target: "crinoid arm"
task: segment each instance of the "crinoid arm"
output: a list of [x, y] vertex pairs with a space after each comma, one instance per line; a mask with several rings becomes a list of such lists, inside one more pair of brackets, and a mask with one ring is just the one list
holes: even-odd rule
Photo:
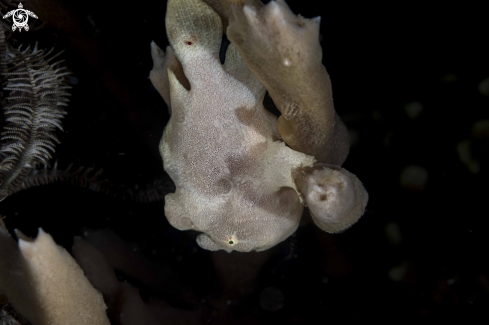
[[17, 191], [23, 180], [37, 164], [44, 164], [48, 162], [55, 150], [55, 146], [59, 141], [54, 132], [56, 128], [62, 129], [61, 120], [66, 113], [62, 107], [67, 105], [69, 93], [65, 90], [71, 88], [66, 82], [66, 77], [69, 73], [65, 68], [60, 66], [61, 61], [51, 63], [59, 54], [50, 56], [52, 50], [47, 52], [38, 48], [37, 43], [33, 50], [29, 47], [23, 50], [7, 47], [7, 54], [2, 63], [2, 75], [5, 84], [3, 91], [10, 91], [4, 99], [2, 129], [0, 137], [0, 201], [12, 193]]

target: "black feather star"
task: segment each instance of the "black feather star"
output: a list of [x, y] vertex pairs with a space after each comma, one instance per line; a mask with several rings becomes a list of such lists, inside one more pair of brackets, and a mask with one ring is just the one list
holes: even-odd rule
[[2, 130], [0, 140], [0, 201], [21, 188], [24, 180], [38, 164], [46, 164], [55, 150], [55, 146], [59, 141], [54, 132], [57, 128], [62, 130], [61, 119], [67, 114], [62, 107], [67, 106], [69, 93], [65, 90], [71, 88], [66, 81], [66, 77], [69, 73], [64, 67], [60, 66], [61, 61], [51, 63], [60, 53], [50, 56], [52, 51], [46, 52], [37, 48], [37, 42], [33, 50], [29, 47], [23, 50], [9, 47], [5, 40], [4, 30], [0, 27], [0, 68], [2, 79], [3, 91], [10, 91], [8, 95], [2, 99]]

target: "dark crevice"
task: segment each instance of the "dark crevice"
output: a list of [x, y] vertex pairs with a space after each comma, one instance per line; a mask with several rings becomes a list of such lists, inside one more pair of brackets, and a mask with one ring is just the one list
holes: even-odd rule
[[226, 52], [230, 42], [225, 34], [224, 36], [223, 34], [222, 38], [220, 50], [219, 55], [220, 60], [221, 64], [224, 64], [225, 60]]
[[281, 115], [280, 111], [279, 111], [273, 101], [268, 92], [267, 92], [264, 98], [263, 103], [264, 106], [266, 110], [267, 110], [273, 114], [278, 117]]

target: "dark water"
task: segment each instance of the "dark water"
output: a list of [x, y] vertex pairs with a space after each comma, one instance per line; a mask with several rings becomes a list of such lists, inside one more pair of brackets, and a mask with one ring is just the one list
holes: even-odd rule
[[[487, 318], [489, 299], [489, 231], [487, 227], [489, 166], [489, 55], [483, 36], [488, 33], [477, 15], [481, 9], [453, 7], [433, 8], [415, 7], [402, 3], [384, 6], [325, 3], [320, 7], [313, 2], [288, 1], [292, 10], [306, 17], [321, 16], [323, 61], [331, 77], [336, 110], [351, 132], [352, 147], [344, 167], [358, 176], [370, 195], [367, 211], [358, 223], [342, 234], [330, 235], [319, 230], [306, 215], [295, 235], [268, 251], [260, 253], [214, 253], [200, 249], [195, 242], [196, 232], [180, 232], [169, 225], [164, 216], [162, 202], [147, 204], [128, 202], [85, 189], [59, 184], [32, 188], [13, 195], [0, 203], [0, 211], [10, 229], [18, 228], [30, 236], [35, 236], [40, 226], [69, 251], [75, 236], [81, 236], [88, 229], [111, 229], [135, 248], [135, 253], [159, 267], [153, 282], [144, 280], [147, 270], [136, 271], [116, 270], [119, 278], [138, 287], [143, 300], [159, 299], [168, 303], [168, 314], [175, 318], [188, 317], [191, 324], [267, 323], [304, 324], [337, 320], [415, 320], [426, 317], [435, 320]], [[64, 51], [62, 56], [71, 72], [72, 96], [55, 156], [61, 169], [70, 165], [103, 168], [105, 177], [116, 184], [145, 186], [157, 179], [167, 179], [157, 147], [168, 117], [165, 103], [147, 79], [151, 68], [150, 43], [153, 39], [162, 49], [168, 44], [164, 26], [166, 1], [135, 2], [126, 6], [117, 1], [89, 1], [73, 2], [49, 0], [37, 5], [39, 20], [29, 32], [15, 33], [11, 40]], [[35, 31], [41, 20], [48, 24]]]

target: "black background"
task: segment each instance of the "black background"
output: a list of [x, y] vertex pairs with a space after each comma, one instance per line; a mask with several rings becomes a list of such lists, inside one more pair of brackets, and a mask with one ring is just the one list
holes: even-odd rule
[[[179, 277], [180, 290], [193, 294], [165, 293], [141, 287], [142, 298], [160, 297], [176, 308], [203, 310], [202, 317], [195, 323], [257, 323], [308, 324], [316, 320], [392, 320], [428, 318], [439, 320], [488, 318], [489, 289], [487, 207], [489, 129], [475, 127], [477, 122], [489, 119], [489, 96], [480, 92], [479, 86], [488, 76], [487, 24], [481, 18], [482, 9], [474, 7], [417, 5], [401, 2], [384, 6], [370, 3], [287, 1], [292, 10], [308, 18], [321, 16], [323, 62], [331, 76], [335, 108], [351, 132], [352, 148], [344, 167], [359, 177], [370, 195], [366, 212], [359, 222], [342, 234], [330, 235], [319, 230], [306, 216], [295, 235], [271, 250], [255, 281], [252, 292], [242, 296], [223, 285], [222, 273], [215, 272], [216, 254], [200, 249], [195, 242], [196, 232], [180, 232], [169, 225], [163, 214], [163, 203], [136, 204], [80, 188], [57, 184], [29, 189], [13, 195], [0, 203], [0, 211], [10, 229], [18, 228], [34, 238], [40, 226], [69, 251], [75, 235], [80, 235], [85, 226], [91, 229], [111, 228], [126, 240], [134, 243], [143, 255], [152, 260], [164, 261]], [[29, 32], [15, 33], [12, 37], [20, 43], [33, 44], [37, 39], [40, 47], [66, 51], [62, 55], [72, 73], [72, 96], [55, 156], [61, 169], [69, 165], [103, 168], [105, 178], [128, 187], [147, 184], [165, 177], [158, 146], [168, 116], [164, 102], [147, 78], [151, 69], [150, 43], [153, 39], [162, 49], [167, 45], [164, 23], [167, 1], [148, 1], [123, 4], [119, 1], [79, 1], [46, 0], [23, 3], [25, 8], [37, 12], [39, 19]], [[418, 166], [428, 173], [427, 181], [421, 185], [401, 186], [401, 173], [410, 166]], [[263, 253], [227, 253], [220, 251], [219, 256], [233, 264]], [[457, 146], [467, 148], [480, 168], [471, 171], [460, 158]], [[279, 298], [269, 297], [279, 310], [269, 311], [263, 304], [270, 287], [283, 295], [283, 306]], [[409, 117], [406, 107], [413, 103], [423, 108], [416, 118]], [[230, 268], [227, 277], [241, 277]], [[121, 279], [139, 283], [121, 274]], [[42, 21], [48, 24], [35, 31]]]

